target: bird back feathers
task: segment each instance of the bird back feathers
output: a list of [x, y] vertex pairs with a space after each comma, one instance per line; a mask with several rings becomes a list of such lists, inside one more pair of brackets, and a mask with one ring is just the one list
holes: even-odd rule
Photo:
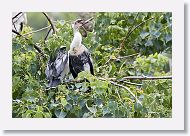
[[47, 64], [46, 70], [45, 71], [46, 77], [48, 81], [48, 87], [54, 87], [61, 83], [64, 77], [69, 73], [68, 58], [68, 53], [66, 52], [66, 48], [64, 47], [60, 48], [59, 48], [54, 56], [51, 56]]

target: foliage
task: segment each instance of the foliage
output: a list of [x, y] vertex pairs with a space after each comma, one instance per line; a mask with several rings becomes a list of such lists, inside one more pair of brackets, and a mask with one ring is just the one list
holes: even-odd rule
[[[87, 72], [81, 72], [75, 81], [66, 82], [53, 89], [46, 90], [47, 82], [45, 75], [45, 69], [48, 58], [53, 56], [58, 48], [62, 46], [66, 46], [68, 51], [73, 35], [70, 23], [60, 20], [56, 22], [57, 32], [49, 37], [45, 44], [43, 38], [37, 43], [48, 57], [44, 58], [34, 49], [33, 44], [32, 34], [27, 36], [28, 40], [18, 36], [13, 38], [12, 47], [12, 77], [13, 85], [12, 89], [13, 103], [13, 117], [20, 118], [88, 118], [96, 118], [100, 117], [107, 118], [166, 118], [172, 116], [172, 81], [163, 79], [157, 80], [123, 80], [123, 77], [130, 76], [164, 76], [171, 75], [171, 70], [169, 66], [169, 59], [166, 54], [171, 54], [172, 43], [171, 18], [171, 13], [94, 13], [94, 33], [88, 33], [88, 37], [83, 39], [83, 43], [90, 51], [94, 60], [95, 76], [93, 76]], [[112, 81], [128, 88], [134, 94], [136, 98], [127, 90], [123, 87], [112, 84]], [[22, 34], [28, 33], [33, 29], [26, 25]], [[154, 18], [152, 19], [146, 22], [150, 18]], [[71, 80], [71, 75], [68, 76]], [[130, 34], [131, 30], [134, 31]], [[135, 29], [138, 25], [140, 26]], [[139, 103], [136, 99], [140, 101]]]

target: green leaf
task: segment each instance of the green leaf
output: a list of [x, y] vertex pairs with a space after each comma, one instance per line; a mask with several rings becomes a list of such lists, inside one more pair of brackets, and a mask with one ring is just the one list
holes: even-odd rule
[[22, 114], [22, 118], [31, 118], [32, 116], [33, 111], [31, 110], [27, 110], [26, 112]]
[[61, 98], [61, 103], [63, 106], [67, 105], [67, 100], [65, 98]]
[[82, 83], [77, 83], [74, 85], [78, 88], [82, 87]]
[[43, 107], [41, 106], [37, 106], [37, 112], [43, 112]]
[[135, 111], [140, 112], [142, 109], [142, 105], [140, 103], [136, 102], [134, 105], [134, 107]]
[[46, 112], [44, 112], [43, 115], [45, 118], [51, 118], [52, 117], [50, 113]]
[[103, 105], [103, 100], [99, 98], [98, 97], [95, 101], [95, 104], [100, 107], [104, 106]]
[[152, 46], [153, 44], [151, 40], [148, 40], [145, 44], [145, 46]]
[[149, 32], [143, 31], [143, 33], [142, 31], [140, 35], [142, 39], [146, 39], [144, 38], [147, 37], [149, 34]]
[[67, 113], [61, 110], [55, 110], [55, 114], [57, 118], [65, 118], [67, 114]]
[[109, 74], [111, 74], [111, 75], [115, 73], [117, 69], [115, 64], [113, 62], [110, 66], [109, 70]]
[[91, 107], [88, 107], [87, 103], [86, 105], [87, 109], [92, 113], [95, 114], [97, 112], [97, 108], [95, 106]]
[[108, 113], [110, 113], [110, 111], [108, 107], [104, 107], [103, 110], [103, 116], [107, 114]]
[[36, 112], [36, 115], [35, 113], [34, 118], [43, 118], [43, 113], [41, 112]]

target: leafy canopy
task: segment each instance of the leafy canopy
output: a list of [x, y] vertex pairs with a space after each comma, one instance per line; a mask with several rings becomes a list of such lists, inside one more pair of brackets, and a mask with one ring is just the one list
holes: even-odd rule
[[[76, 80], [82, 82], [71, 82], [63, 83], [54, 89], [46, 90], [47, 81], [45, 77], [45, 69], [49, 57], [53, 56], [58, 48], [62, 46], [66, 46], [68, 50], [73, 37], [73, 33], [70, 24], [62, 20], [58, 20], [55, 25], [57, 29], [56, 34], [51, 35], [44, 44], [43, 38], [37, 42], [48, 58], [43, 58], [34, 48], [32, 43], [34, 34], [27, 35], [28, 40], [18, 36], [12, 39], [12, 87], [13, 104], [12, 116], [18, 118], [80, 118], [96, 118], [100, 117], [121, 118], [163, 118], [172, 116], [172, 81], [163, 79], [159, 80], [123, 80], [123, 77], [132, 76], [166, 76], [171, 75], [170, 59], [172, 46], [172, 18], [171, 13], [144, 13], [92, 13], [95, 21], [94, 32], [88, 34], [88, 38], [83, 38], [83, 43], [90, 51], [93, 57], [95, 72], [95, 77], [87, 72], [81, 72]], [[33, 30], [30, 26], [25, 26], [22, 35]], [[135, 95], [133, 96], [125, 88], [113, 84], [112, 82], [125, 86]], [[92, 88], [89, 93], [89, 86]], [[88, 79], [90, 83], [85, 80]]]

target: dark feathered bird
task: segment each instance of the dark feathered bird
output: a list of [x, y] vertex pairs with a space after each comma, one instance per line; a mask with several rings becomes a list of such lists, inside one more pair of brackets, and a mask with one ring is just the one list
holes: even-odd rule
[[66, 52], [66, 47], [63, 47], [59, 49], [58, 50], [55, 56], [54, 57], [50, 57], [49, 62], [48, 60], [47, 66], [45, 71], [46, 77], [48, 81], [48, 87], [55, 87], [60, 84], [65, 77], [69, 72], [68, 56], [68, 52]]

